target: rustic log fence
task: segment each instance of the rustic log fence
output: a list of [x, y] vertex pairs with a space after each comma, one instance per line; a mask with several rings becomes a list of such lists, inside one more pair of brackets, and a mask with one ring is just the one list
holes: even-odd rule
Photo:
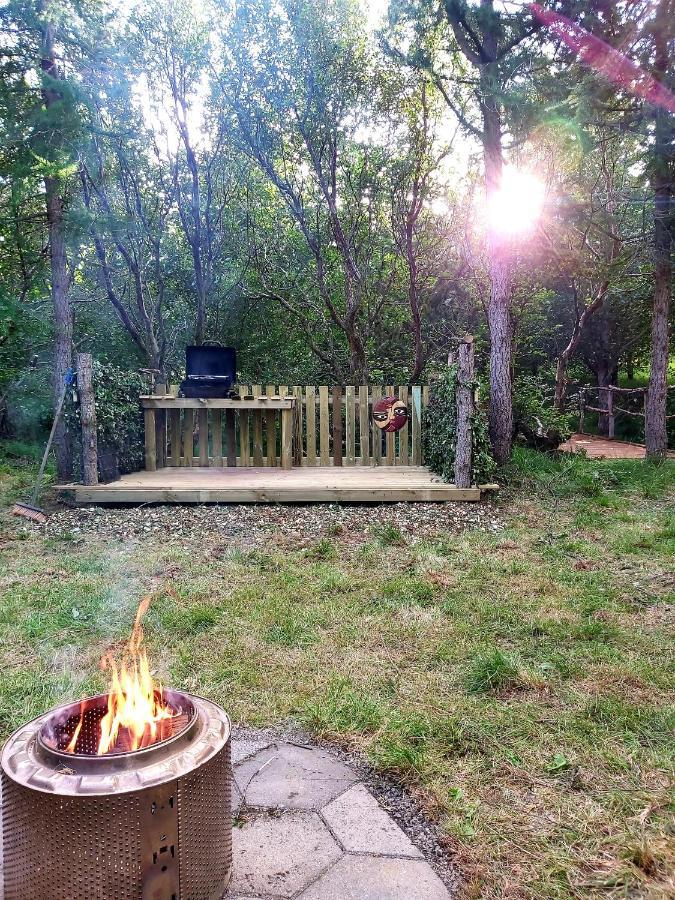
[[[579, 398], [579, 434], [585, 434], [586, 412], [595, 412], [607, 418], [607, 438], [611, 440], [615, 437], [616, 418], [620, 415], [636, 417], [644, 419], [644, 402], [647, 388], [622, 388], [617, 386], [610, 385], [606, 386], [580, 387]], [[617, 405], [616, 400], [624, 397], [628, 400], [634, 398], [640, 400], [642, 404], [642, 410], [630, 409]], [[598, 394], [597, 405], [592, 405], [587, 402], [587, 394]], [[666, 416], [667, 420], [675, 419], [675, 415]], [[603, 395], [605, 406], [601, 406]], [[674, 389], [669, 386], [668, 390]]]

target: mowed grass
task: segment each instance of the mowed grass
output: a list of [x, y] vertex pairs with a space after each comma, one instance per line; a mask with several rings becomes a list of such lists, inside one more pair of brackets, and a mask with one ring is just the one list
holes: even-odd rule
[[154, 592], [145, 632], [161, 680], [220, 701], [236, 721], [260, 726], [291, 720], [328, 739], [364, 752], [376, 767], [407, 787], [440, 823], [465, 878], [468, 897], [673, 897], [675, 856], [672, 798], [674, 706], [673, 625], [675, 617], [675, 467], [549, 458], [519, 450], [498, 505], [508, 527], [501, 532], [438, 533], [424, 541], [400, 534], [394, 521], [357, 543], [329, 530], [310, 547], [270, 544], [254, 551], [196, 540], [193, 548], [171, 542], [125, 547], [118, 542], [73, 544], [32, 534], [17, 542], [20, 526], [5, 517], [0, 616], [0, 722], [3, 734], [51, 704], [104, 687], [97, 657], [127, 635], [139, 597]]

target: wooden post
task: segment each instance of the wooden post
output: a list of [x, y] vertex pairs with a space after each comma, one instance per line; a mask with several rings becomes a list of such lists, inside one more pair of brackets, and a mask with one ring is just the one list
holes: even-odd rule
[[146, 408], [144, 411], [145, 427], [145, 469], [148, 471], [155, 471], [157, 467], [156, 444], [156, 433], [155, 410]]
[[585, 388], [581, 388], [579, 396], [579, 433], [584, 435], [585, 417], [586, 393]]
[[332, 391], [333, 423], [333, 462], [334, 466], [342, 466], [343, 459], [342, 448], [342, 390], [340, 386], [333, 386]]
[[225, 413], [225, 426], [227, 449], [227, 467], [236, 467], [237, 463], [235, 413], [234, 409], [227, 409]]
[[613, 410], [613, 388], [610, 384], [607, 389], [606, 397], [607, 397], [606, 403], [607, 407], [608, 425], [608, 439], [613, 440], [615, 436], [615, 418]]
[[282, 469], [291, 469], [293, 461], [293, 433], [294, 409], [283, 409], [281, 412], [281, 458], [280, 460]]
[[78, 353], [76, 357], [77, 375], [77, 386], [80, 405], [80, 414], [82, 437], [82, 464], [83, 484], [88, 485], [97, 485], [98, 479], [97, 433], [95, 399], [92, 374], [92, 356], [88, 353]]
[[471, 486], [472, 473], [472, 417], [474, 410], [474, 391], [473, 387], [474, 373], [474, 336], [466, 335], [459, 344], [458, 367], [456, 385], [456, 410], [457, 422], [456, 447], [454, 473], [455, 486], [461, 488], [467, 488]]
[[[162, 409], [158, 409], [155, 414], [156, 430], [156, 450], [157, 468], [164, 468], [166, 461], [166, 410]], [[166, 396], [166, 384], [163, 382], [158, 382], [155, 387], [155, 394], [159, 396]]]

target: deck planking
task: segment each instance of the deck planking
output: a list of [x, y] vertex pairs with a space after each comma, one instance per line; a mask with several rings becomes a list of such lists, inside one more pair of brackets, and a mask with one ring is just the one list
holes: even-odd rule
[[77, 484], [58, 485], [59, 490], [71, 492], [77, 504], [152, 503], [186, 503], [361, 502], [398, 502], [479, 501], [480, 488], [460, 489], [444, 482], [423, 466], [398, 466], [376, 467], [371, 466], [327, 467], [302, 466], [286, 470], [275, 467], [201, 467], [167, 467], [153, 471], [142, 471], [122, 476], [118, 481], [92, 486]]

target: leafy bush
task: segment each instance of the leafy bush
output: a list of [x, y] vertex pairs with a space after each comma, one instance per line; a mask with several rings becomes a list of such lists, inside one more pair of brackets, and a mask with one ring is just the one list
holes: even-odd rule
[[[456, 386], [457, 368], [453, 365], [445, 371], [438, 381], [434, 382], [425, 421], [425, 452], [427, 465], [449, 483], [454, 480], [454, 468], [456, 449], [457, 411], [456, 410]], [[494, 472], [495, 464], [491, 454], [486, 414], [477, 406], [472, 421], [473, 452], [472, 457], [472, 482], [477, 483], [485, 482]]]
[[[93, 379], [96, 403], [97, 432], [99, 455], [107, 450], [115, 452], [121, 474], [136, 471], [143, 467], [144, 447], [144, 421], [138, 398], [144, 389], [142, 378], [138, 373], [126, 371], [111, 364], [93, 360]], [[68, 412], [69, 426], [77, 439], [80, 435], [79, 410], [75, 408]]]
[[554, 388], [540, 377], [531, 375], [522, 375], [517, 378], [514, 388], [513, 404], [514, 428], [516, 434], [520, 435], [526, 445], [539, 449], [555, 449], [570, 436], [573, 430], [571, 413], [562, 413], [555, 409], [553, 401]]

